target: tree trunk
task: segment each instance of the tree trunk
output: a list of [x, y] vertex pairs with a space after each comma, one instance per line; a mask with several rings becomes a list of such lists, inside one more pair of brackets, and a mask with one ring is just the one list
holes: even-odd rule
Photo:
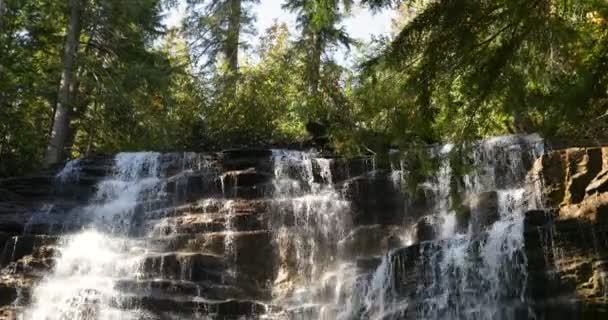
[[232, 75], [236, 75], [238, 71], [238, 57], [241, 21], [241, 0], [230, 0], [230, 14], [228, 32], [224, 49], [224, 53], [228, 62], [229, 71], [230, 71]]
[[323, 43], [320, 32], [316, 32], [313, 36], [313, 46], [311, 51], [311, 55], [309, 63], [309, 90], [311, 95], [314, 96], [317, 94], [319, 85], [321, 62], [321, 56], [323, 52]]
[[81, 0], [70, 0], [69, 5], [70, 9], [69, 22], [64, 47], [63, 64], [60, 88], [58, 94], [58, 99], [54, 115], [53, 127], [47, 148], [44, 162], [45, 166], [50, 166], [65, 160], [70, 132], [70, 123], [72, 104], [72, 97], [71, 93], [74, 82], [74, 67], [76, 56], [78, 50], [81, 27], [80, 22], [81, 4]]

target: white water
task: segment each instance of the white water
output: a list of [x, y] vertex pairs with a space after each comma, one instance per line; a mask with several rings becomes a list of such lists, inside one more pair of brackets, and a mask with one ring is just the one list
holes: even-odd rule
[[79, 158], [68, 161], [62, 170], [56, 174], [55, 178], [61, 183], [65, 183], [69, 181], [76, 180], [78, 179], [80, 168], [81, 159]]
[[[476, 170], [457, 178], [447, 156], [454, 146], [446, 145], [430, 150], [432, 155], [443, 159], [438, 171], [422, 184], [434, 200], [429, 212], [438, 240], [419, 247], [420, 263], [425, 270], [422, 283], [412, 290], [414, 299], [403, 295], [396, 280], [399, 273], [409, 272], [398, 249], [383, 256], [369, 257], [380, 262], [374, 272], [362, 273], [358, 267], [356, 259], [343, 253], [342, 242], [355, 231], [352, 204], [341, 194], [339, 178], [332, 174], [334, 160], [323, 158], [314, 152], [274, 150], [272, 157], [274, 174], [269, 227], [279, 255], [278, 276], [272, 284], [273, 296], [270, 303], [279, 306], [266, 316], [275, 319], [401, 319], [406, 317], [421, 319], [517, 319], [516, 311], [525, 303], [525, 262], [521, 251], [523, 247], [523, 213], [534, 206], [533, 195], [528, 193], [523, 163], [524, 155], [539, 156], [542, 142], [535, 137], [503, 137], [484, 141], [472, 147], [468, 155]], [[137, 308], [125, 309], [130, 297], [117, 288], [117, 281], [143, 278], [142, 262], [155, 248], [130, 236], [137, 206], [146, 201], [152, 202], [165, 197], [161, 180], [159, 155], [154, 153], [119, 154], [115, 160], [114, 174], [97, 185], [97, 192], [90, 205], [78, 209], [71, 214], [85, 223], [86, 229], [60, 239], [57, 265], [34, 290], [32, 304], [23, 312], [22, 319], [47, 320], [64, 319], [91, 320], [156, 318]], [[499, 219], [481, 233], [459, 229], [457, 215], [451, 195], [455, 192], [466, 198], [485, 191], [497, 191]], [[219, 176], [223, 198], [205, 200], [203, 206], [220, 206], [225, 223], [223, 231], [223, 259], [230, 264], [222, 284], [238, 279], [236, 235], [236, 176], [231, 180], [234, 186], [225, 185], [226, 174]], [[148, 237], [171, 236], [178, 235], [176, 220], [160, 216]], [[397, 161], [388, 176], [397, 190], [407, 185], [408, 171], [404, 161]], [[411, 245], [414, 238], [409, 220], [398, 226], [402, 246]], [[57, 176], [60, 181], [70, 181], [78, 176], [78, 162], [73, 162]], [[192, 278], [192, 266], [180, 260], [181, 274], [173, 278], [180, 281]], [[372, 164], [370, 177], [378, 177], [382, 173]], [[155, 260], [163, 277], [164, 259]], [[199, 298], [206, 293], [197, 286]], [[198, 170], [183, 165], [182, 170]], [[214, 176], [202, 178], [213, 182]], [[207, 318], [200, 314], [191, 318]], [[187, 197], [178, 193], [178, 199]]]
[[[124, 153], [115, 156], [115, 174], [100, 183], [93, 204], [76, 210], [75, 214], [90, 222], [83, 231], [63, 238], [59, 244], [58, 258], [53, 272], [45, 277], [34, 289], [32, 296], [32, 304], [23, 312], [22, 319], [44, 320], [137, 319], [141, 318], [141, 313], [136, 310], [127, 311], [115, 308], [121, 295], [114, 289], [117, 279], [134, 277], [138, 272], [141, 257], [146, 252], [132, 241], [126, 238], [132, 215], [138, 200], [144, 191], [151, 191], [159, 181], [159, 153]], [[60, 177], [69, 177], [73, 169], [71, 168], [61, 174]]]
[[[527, 193], [532, 189], [526, 183], [525, 170], [521, 160], [526, 156], [537, 157], [543, 152], [541, 140], [535, 136], [529, 136], [518, 142], [519, 137], [495, 138], [483, 141], [473, 148], [472, 157], [475, 171], [463, 176], [464, 190], [456, 191], [467, 197], [483, 191], [497, 191], [499, 219], [482, 235], [472, 234], [470, 227], [468, 233], [460, 234], [456, 232], [456, 212], [452, 210], [450, 195], [453, 191], [450, 183], [453, 178], [451, 167], [447, 160], [443, 160], [437, 175], [425, 184], [432, 192], [436, 200], [433, 211], [440, 222], [438, 233], [443, 240], [427, 247], [421, 246], [420, 256], [425, 269], [421, 270], [425, 284], [419, 284], [415, 291], [415, 301], [395, 294], [394, 272], [413, 272], [401, 268], [402, 261], [397, 257], [386, 256], [370, 281], [364, 286], [362, 303], [350, 309], [348, 313], [351, 317], [359, 317], [373, 319], [397, 319], [414, 314], [420, 319], [519, 319], [517, 312], [525, 303], [526, 268], [523, 252], [523, 213], [537, 204], [536, 195]], [[444, 146], [434, 153], [440, 157], [452, 146]], [[398, 174], [393, 172], [394, 176], [403, 176], [403, 166]]]
[[[337, 245], [351, 227], [349, 211], [350, 203], [344, 199], [334, 187], [331, 171], [331, 159], [320, 158], [314, 153], [295, 151], [273, 150], [274, 176], [274, 204], [277, 215], [271, 223], [275, 238], [275, 242], [280, 250], [281, 264], [278, 278], [275, 282], [275, 303], [284, 306], [291, 317], [296, 314], [307, 319], [311, 318], [332, 319], [322, 314], [327, 313], [331, 314], [331, 310], [324, 310], [324, 305], [339, 297], [342, 282], [347, 266], [339, 263]], [[327, 298], [327, 286], [336, 285], [335, 293]], [[316, 315], [316, 311], [307, 316], [308, 308], [321, 308], [321, 315]]]

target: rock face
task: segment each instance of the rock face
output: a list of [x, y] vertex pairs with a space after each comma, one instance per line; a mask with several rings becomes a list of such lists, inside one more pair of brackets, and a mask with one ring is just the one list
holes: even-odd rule
[[535, 173], [539, 178], [538, 184], [544, 196], [546, 210], [528, 212], [526, 216], [525, 232], [530, 278], [529, 290], [539, 318], [550, 319], [588, 318], [593, 319], [605, 317], [608, 313], [608, 250], [608, 194], [604, 186], [608, 164], [608, 148], [596, 147], [587, 148], [571, 148], [549, 152], [536, 161], [534, 168]]
[[398, 152], [391, 155], [391, 170], [377, 169], [372, 158], [343, 159], [314, 152], [256, 149], [229, 150], [214, 154], [139, 153], [98, 156], [74, 161], [58, 172], [50, 171], [31, 176], [0, 180], [0, 319], [195, 319], [574, 319], [598, 319], [607, 316], [608, 230], [608, 148], [570, 148], [543, 153], [544, 143], [536, 136], [513, 136], [484, 140], [469, 147], [460, 161], [476, 169], [464, 173], [452, 163], [451, 145], [430, 147], [427, 153], [440, 165], [413, 187], [409, 180], [413, 169]]

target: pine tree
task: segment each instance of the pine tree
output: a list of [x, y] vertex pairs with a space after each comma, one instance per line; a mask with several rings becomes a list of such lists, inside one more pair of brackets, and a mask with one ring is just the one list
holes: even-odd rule
[[239, 50], [247, 44], [242, 41], [242, 33], [253, 33], [253, 24], [254, 18], [247, 4], [259, 3], [259, 0], [188, 0], [188, 15], [185, 21], [185, 30], [190, 42], [194, 57], [195, 63], [204, 68], [216, 65], [220, 57], [226, 61], [229, 75], [234, 75], [238, 74], [239, 60]]
[[297, 14], [298, 27], [301, 32], [301, 37], [298, 43], [299, 47], [305, 52], [307, 63], [306, 80], [307, 78], [309, 89], [309, 95], [314, 96], [318, 93], [323, 54], [332, 46], [339, 45], [349, 46], [353, 41], [348, 35], [344, 28], [339, 26], [339, 24], [348, 12], [353, 3], [353, 0], [287, 0], [283, 7], [288, 10]]

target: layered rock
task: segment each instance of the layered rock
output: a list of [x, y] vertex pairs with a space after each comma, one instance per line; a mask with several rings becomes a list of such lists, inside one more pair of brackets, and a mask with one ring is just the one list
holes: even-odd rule
[[600, 147], [589, 147], [585, 148], [570, 148], [548, 152], [536, 161], [532, 174], [540, 179], [536, 183], [541, 189], [546, 210], [529, 212], [526, 216], [525, 233], [530, 280], [529, 291], [538, 317], [542, 319], [601, 318], [608, 314], [608, 249], [608, 194], [605, 188], [608, 165], [608, 148]]
[[[608, 148], [573, 148], [547, 152], [537, 160], [539, 140], [534, 137], [494, 138], [471, 147], [461, 160], [477, 169], [464, 173], [449, 165], [449, 146], [429, 148], [429, 153], [439, 158], [440, 167], [415, 186], [408, 181], [412, 168], [402, 159], [392, 160], [391, 170], [376, 168], [372, 158], [345, 159], [319, 153], [261, 149], [228, 151], [211, 154], [158, 154], [154, 164], [142, 160], [137, 169], [151, 174], [141, 176], [141, 188], [125, 214], [116, 215], [107, 210], [97, 210], [118, 195], [107, 196], [104, 184], [121, 170], [116, 157], [101, 155], [76, 161], [59, 172], [49, 171], [34, 176], [0, 180], [0, 318], [13, 319], [36, 303], [32, 301], [61, 267], [57, 265], [81, 234], [92, 238], [119, 261], [102, 262], [104, 267], [128, 270], [127, 274], [111, 275], [111, 286], [78, 291], [72, 298], [83, 319], [97, 319], [105, 312], [134, 312], [143, 319], [237, 319], [244, 318], [303, 319], [538, 319], [600, 318], [605, 315], [608, 231]], [[102, 245], [109, 238], [113, 243], [108, 249]], [[107, 289], [116, 296], [108, 300]]]

